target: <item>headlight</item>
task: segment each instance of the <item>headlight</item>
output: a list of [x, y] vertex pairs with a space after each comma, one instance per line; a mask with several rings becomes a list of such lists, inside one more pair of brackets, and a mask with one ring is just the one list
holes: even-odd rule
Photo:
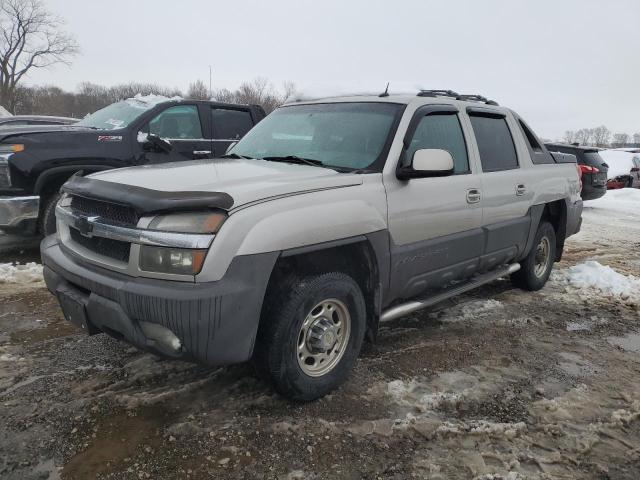
[[188, 233], [216, 233], [226, 218], [226, 215], [220, 212], [198, 212], [196, 213], [173, 214], [155, 217], [151, 222], [147, 228], [153, 230]]
[[139, 264], [141, 270], [161, 273], [187, 275], [195, 275], [199, 273], [203, 265], [207, 250], [200, 250], [178, 249], [162, 247], [145, 246], [141, 246]]
[[0, 154], [15, 153], [21, 152], [24, 151], [24, 144], [0, 144]]
[[[141, 270], [161, 273], [187, 275], [197, 275], [201, 270], [208, 250], [201, 249], [186, 249], [148, 246], [142, 245], [140, 249], [139, 265]], [[173, 214], [158, 216], [153, 219], [147, 228], [152, 230], [198, 234], [216, 234], [227, 217], [222, 212], [196, 212], [192, 213]]]
[[0, 144], [0, 188], [6, 188], [11, 187], [10, 168], [8, 162], [11, 154], [23, 151], [25, 146], [22, 144]]

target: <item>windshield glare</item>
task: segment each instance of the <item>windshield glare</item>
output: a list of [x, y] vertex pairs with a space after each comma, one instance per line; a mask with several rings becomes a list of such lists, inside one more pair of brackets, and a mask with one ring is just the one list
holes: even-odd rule
[[154, 107], [151, 103], [139, 101], [134, 99], [130, 99], [112, 104], [86, 117], [74, 125], [109, 130], [124, 128], [146, 111]]
[[282, 107], [268, 116], [258, 124], [237, 144], [228, 152], [253, 158], [294, 156], [321, 161], [324, 165], [353, 169], [365, 169], [373, 165], [381, 154], [401, 105], [388, 103], [332, 103]]

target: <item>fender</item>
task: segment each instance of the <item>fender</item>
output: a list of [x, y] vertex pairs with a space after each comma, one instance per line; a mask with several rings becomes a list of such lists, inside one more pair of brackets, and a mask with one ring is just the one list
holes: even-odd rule
[[324, 244], [334, 245], [344, 240], [387, 230], [386, 213], [386, 198], [382, 183], [370, 182], [362, 185], [347, 188], [318, 191], [312, 193], [282, 198], [258, 204], [231, 214], [216, 236], [207, 256], [201, 273], [197, 276], [196, 281], [216, 281], [223, 277], [228, 266], [234, 257], [270, 252], [282, 252], [295, 249], [299, 252], [305, 247]]
[[34, 193], [39, 195], [45, 186], [51, 178], [60, 177], [64, 177], [66, 173], [68, 178], [78, 171], [83, 171], [87, 173], [90, 173], [117, 168], [117, 166], [109, 165], [83, 164], [76, 164], [72, 165], [69, 165], [51, 168], [43, 171], [38, 177], [34, 186]]

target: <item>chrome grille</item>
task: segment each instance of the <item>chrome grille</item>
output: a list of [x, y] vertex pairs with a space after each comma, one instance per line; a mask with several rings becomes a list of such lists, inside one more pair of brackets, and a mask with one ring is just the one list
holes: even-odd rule
[[130, 243], [101, 237], [88, 237], [84, 236], [75, 228], [69, 226], [69, 233], [73, 242], [91, 251], [121, 262], [128, 263], [130, 252]]

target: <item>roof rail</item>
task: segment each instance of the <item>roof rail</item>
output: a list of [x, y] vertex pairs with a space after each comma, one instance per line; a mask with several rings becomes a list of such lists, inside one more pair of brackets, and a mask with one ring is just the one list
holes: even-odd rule
[[472, 95], [460, 94], [454, 91], [450, 90], [420, 90], [417, 95], [421, 97], [439, 97], [444, 96], [453, 98], [457, 100], [466, 101], [475, 101], [484, 103], [489, 105], [498, 106], [498, 103], [485, 97], [481, 95]]
[[451, 90], [420, 90], [417, 96], [424, 97], [429, 97], [446, 96], [455, 98], [459, 96], [458, 93]]
[[499, 105], [496, 101], [490, 100], [485, 97], [481, 95], [459, 95], [457, 99], [459, 100], [466, 101], [476, 101], [485, 103], [485, 104], [497, 106]]

